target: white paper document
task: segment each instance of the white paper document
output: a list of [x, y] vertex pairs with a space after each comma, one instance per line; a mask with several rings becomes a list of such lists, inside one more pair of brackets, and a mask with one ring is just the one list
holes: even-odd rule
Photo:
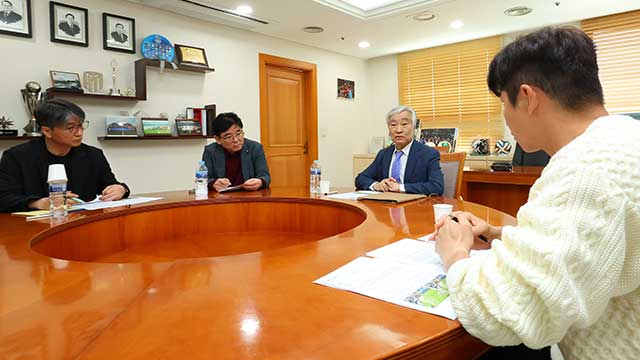
[[353, 192], [343, 193], [328, 195], [325, 198], [337, 199], [342, 200], [356, 200], [361, 197], [368, 195], [375, 194], [379, 193], [375, 191], [362, 190], [364, 191], [359, 191]]
[[457, 318], [450, 301], [446, 278], [441, 266], [430, 264], [406, 263], [380, 258], [360, 257], [315, 281], [314, 283], [353, 292], [402, 306], [452, 319]]
[[161, 197], [136, 197], [115, 201], [101, 201], [97, 199], [90, 202], [75, 205], [72, 207], [73, 209], [96, 210], [100, 209], [111, 208], [120, 206], [133, 205], [140, 204], [161, 199]]
[[244, 186], [241, 184], [239, 185], [233, 186], [229, 186], [225, 188], [218, 190], [219, 193], [230, 191], [243, 190], [242, 186]]

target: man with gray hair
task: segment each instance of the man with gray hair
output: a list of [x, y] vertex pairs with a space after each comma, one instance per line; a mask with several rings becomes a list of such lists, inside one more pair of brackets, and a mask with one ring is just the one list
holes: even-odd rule
[[360, 190], [371, 190], [385, 192], [401, 192], [430, 195], [442, 195], [444, 188], [443, 174], [440, 167], [440, 155], [436, 150], [413, 140], [417, 119], [415, 111], [409, 106], [397, 106], [388, 112], [386, 118], [389, 134], [393, 141], [393, 145], [379, 151], [373, 163], [356, 177], [355, 182], [356, 188]]

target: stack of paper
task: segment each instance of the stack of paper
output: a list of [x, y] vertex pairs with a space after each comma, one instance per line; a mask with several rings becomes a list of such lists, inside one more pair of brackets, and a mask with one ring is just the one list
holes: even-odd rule
[[448, 287], [446, 281], [446, 274], [439, 257], [435, 251], [435, 243], [410, 239], [404, 239], [366, 253], [367, 257], [360, 257], [313, 282], [314, 283], [353, 292], [417, 310], [453, 319], [458, 318], [450, 302]]

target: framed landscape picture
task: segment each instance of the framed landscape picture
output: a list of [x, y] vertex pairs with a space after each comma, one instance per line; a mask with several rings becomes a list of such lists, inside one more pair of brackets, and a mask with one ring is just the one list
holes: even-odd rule
[[62, 90], [76, 92], [83, 92], [80, 79], [80, 75], [78, 73], [61, 71], [51, 70], [50, 75], [52, 82], [52, 86], [58, 90]]
[[32, 34], [31, 7], [31, 0], [2, 0], [0, 3], [0, 34], [5, 34], [15, 36], [31, 38]]
[[168, 119], [158, 118], [141, 118], [143, 132], [144, 136], [155, 136], [168, 137], [172, 136], [171, 126]]
[[103, 48], [107, 50], [130, 53], [136, 53], [135, 23], [135, 19], [131, 18], [107, 13], [103, 13]]
[[202, 136], [202, 124], [200, 120], [192, 119], [176, 119], [176, 127], [178, 136]]
[[55, 42], [84, 47], [88, 47], [88, 11], [87, 9], [65, 4], [50, 1], [50, 31], [51, 41]]

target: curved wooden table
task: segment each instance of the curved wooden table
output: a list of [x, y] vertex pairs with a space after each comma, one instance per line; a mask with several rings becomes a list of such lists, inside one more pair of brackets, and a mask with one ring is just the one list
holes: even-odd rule
[[497, 224], [514, 224], [515, 218], [474, 203], [433, 198], [398, 206], [366, 202], [310, 199], [305, 190], [267, 189], [259, 192], [212, 194], [208, 200], [195, 201], [185, 192], [162, 193], [163, 201], [132, 207], [70, 214], [69, 222], [51, 227], [47, 220], [28, 223], [22, 218], [0, 213], [0, 358], [79, 359], [228, 359], [257, 358], [290, 359], [415, 359], [471, 359], [488, 346], [466, 333], [460, 323], [351, 293], [313, 284], [315, 280], [368, 251], [406, 237], [418, 237], [433, 231], [432, 203], [447, 202]]

